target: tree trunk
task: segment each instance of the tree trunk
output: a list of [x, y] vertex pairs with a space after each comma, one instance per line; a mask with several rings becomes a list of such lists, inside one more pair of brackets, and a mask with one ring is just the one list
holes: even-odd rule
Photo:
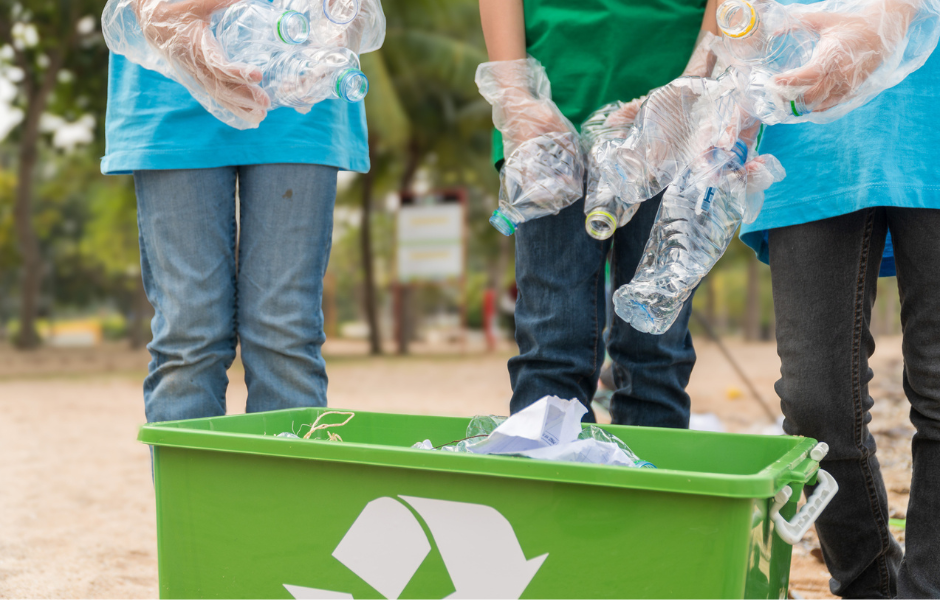
[[748, 259], [747, 270], [747, 283], [745, 317], [744, 330], [746, 341], [757, 341], [760, 337], [760, 299], [759, 270], [758, 259], [751, 254]]
[[14, 213], [15, 228], [22, 261], [20, 321], [20, 329], [15, 343], [19, 349], [35, 349], [40, 342], [35, 326], [43, 272], [38, 239], [32, 221], [33, 175], [38, 158], [39, 124], [57, 75], [59, 60], [55, 60], [48, 68], [42, 84], [38, 89], [30, 84], [26, 86], [28, 104], [20, 141], [18, 175]]
[[[374, 177], [372, 169], [363, 175], [362, 190], [362, 219], [360, 233], [361, 256], [363, 265], [364, 281], [364, 306], [369, 330], [370, 354], [375, 355], [382, 354], [381, 342], [379, 329], [373, 255], [371, 235], [371, 223], [372, 199], [374, 188]], [[370, 135], [369, 142], [370, 163], [374, 165], [376, 157], [374, 151], [376, 140]]]

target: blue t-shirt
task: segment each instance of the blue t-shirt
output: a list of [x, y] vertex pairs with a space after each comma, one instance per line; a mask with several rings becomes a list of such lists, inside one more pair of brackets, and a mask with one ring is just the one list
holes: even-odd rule
[[340, 100], [318, 102], [306, 116], [284, 107], [272, 110], [257, 129], [239, 130], [223, 123], [206, 111], [183, 86], [156, 72], [142, 68], [121, 56], [112, 54], [110, 63], [106, 128], [106, 153], [101, 166], [103, 174], [121, 174], [139, 170], [198, 168], [279, 163], [321, 164], [359, 172], [370, 170], [365, 112], [362, 102], [350, 104]]
[[[870, 102], [835, 122], [823, 125], [812, 124], [778, 125], [766, 130], [759, 152], [773, 154], [780, 160], [787, 172], [786, 178], [767, 190], [764, 205], [756, 221], [742, 226], [740, 239], [757, 252], [760, 261], [768, 262], [768, 229], [811, 222], [851, 213], [868, 207], [883, 206], [940, 209], [940, 128], [936, 123], [935, 111], [940, 103], [940, 52], [935, 51], [925, 64], [898, 85], [885, 91]], [[881, 276], [894, 275], [894, 261], [889, 238], [881, 271]]]

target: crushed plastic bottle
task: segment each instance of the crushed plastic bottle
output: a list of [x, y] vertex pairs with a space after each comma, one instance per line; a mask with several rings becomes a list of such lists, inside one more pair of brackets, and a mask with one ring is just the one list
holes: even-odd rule
[[310, 43], [322, 46], [337, 45], [346, 29], [358, 15], [360, 11], [360, 0], [274, 0], [274, 5], [280, 8], [301, 13], [306, 17], [310, 24], [310, 32], [309, 39]]
[[490, 218], [490, 223], [504, 235], [511, 236], [521, 223], [557, 213], [574, 203], [582, 194], [584, 167], [578, 136], [571, 132], [552, 132], [523, 142], [506, 160], [500, 174], [499, 207]]
[[639, 109], [632, 129], [625, 139], [611, 142], [604, 161], [598, 165], [603, 180], [627, 207], [637, 204], [657, 195], [707, 147], [708, 137], [714, 137], [715, 114], [720, 98], [734, 92], [738, 88], [734, 73], [726, 73], [715, 79], [696, 77], [681, 77], [653, 91]]
[[318, 49], [312, 48], [280, 53], [264, 68], [262, 87], [271, 99], [272, 107], [285, 106], [301, 109], [306, 108], [326, 99], [340, 99], [352, 103], [362, 101], [368, 92], [368, 80], [359, 68], [359, 60], [355, 53], [345, 48], [334, 47]]
[[607, 121], [610, 114], [620, 109], [625, 103], [618, 101], [603, 106], [590, 115], [581, 126], [581, 140], [586, 162], [587, 179], [584, 211], [586, 216], [585, 226], [587, 231], [593, 238], [602, 240], [611, 237], [617, 228], [626, 224], [638, 210], [639, 204], [627, 205], [619, 199], [608, 181], [602, 177], [601, 167], [610, 160], [610, 153], [616, 149], [621, 141], [627, 138], [633, 125], [619, 126], [608, 126]]
[[627, 456], [633, 462], [633, 466], [637, 468], [657, 468], [651, 463], [641, 459], [618, 437], [595, 425], [589, 425], [584, 428], [577, 438], [581, 440], [593, 439], [598, 441], [617, 445]]
[[666, 191], [642, 259], [633, 279], [614, 294], [614, 306], [617, 314], [640, 332], [662, 334], [670, 328], [694, 289], [726, 250], [743, 218], [746, 206], [747, 179], [744, 164], [747, 158], [747, 146], [739, 140], [731, 153], [714, 147], [682, 173]]
[[474, 438], [482, 436], [487, 436], [493, 432], [497, 427], [507, 420], [508, 417], [492, 415], [478, 415], [473, 417], [468, 425], [466, 432], [467, 438]]
[[310, 32], [308, 18], [301, 13], [293, 10], [286, 10], [263, 0], [244, 0], [213, 14], [211, 21], [213, 34], [230, 61], [250, 64], [261, 67], [267, 66], [273, 58], [289, 48], [306, 42]]
[[809, 113], [802, 92], [791, 98], [784, 98], [772, 84], [772, 78], [779, 73], [804, 65], [808, 62], [819, 39], [818, 34], [807, 30], [791, 17], [785, 8], [775, 2], [750, 2], [746, 0], [727, 0], [717, 8], [717, 20], [728, 50], [738, 64], [750, 67], [750, 79], [749, 94], [754, 102], [755, 115], [765, 123], [773, 125], [787, 120], [789, 116], [798, 117]]

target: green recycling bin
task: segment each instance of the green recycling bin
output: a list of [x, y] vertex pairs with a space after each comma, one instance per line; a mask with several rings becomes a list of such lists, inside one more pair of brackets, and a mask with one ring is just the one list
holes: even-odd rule
[[[355, 418], [336, 431], [343, 441], [293, 439], [275, 436], [313, 422], [325, 409], [310, 408], [143, 425], [138, 440], [152, 446], [156, 498], [160, 595], [165, 598], [711, 598], [786, 598], [792, 543], [800, 538], [837, 488], [818, 464], [826, 448], [809, 438], [728, 434], [647, 428], [604, 426], [659, 469], [638, 469], [412, 449], [413, 444], [429, 438], [435, 446], [464, 438], [469, 419], [355, 411]], [[820, 481], [810, 501], [796, 513], [797, 501], [804, 484], [816, 482]]]

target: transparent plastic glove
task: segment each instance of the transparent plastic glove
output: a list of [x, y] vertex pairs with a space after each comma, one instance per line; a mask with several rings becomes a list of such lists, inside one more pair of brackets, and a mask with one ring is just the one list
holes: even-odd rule
[[786, 175], [778, 161], [771, 155], [760, 156], [744, 164], [747, 149], [743, 141], [738, 141], [732, 153], [716, 147], [698, 158], [671, 183], [665, 194], [642, 259], [631, 282], [614, 293], [615, 312], [636, 329], [645, 333], [661, 334], [669, 330], [693, 291], [726, 250], [743, 220], [756, 218], [766, 188]]
[[602, 175], [600, 167], [609, 159], [609, 153], [616, 148], [617, 143], [628, 136], [632, 127], [630, 124], [615, 126], [608, 125], [611, 115], [621, 110], [625, 103], [621, 102], [613, 102], [598, 109], [587, 118], [581, 127], [581, 141], [586, 160], [587, 179], [584, 210], [586, 217], [585, 226], [588, 234], [597, 239], [606, 239], [612, 236], [616, 229], [628, 223], [638, 209], [639, 204], [627, 205], [621, 202]]
[[722, 58], [732, 63], [751, 67], [751, 95], [755, 100], [758, 117], [768, 124], [798, 122], [829, 123], [861, 106], [886, 89], [896, 85], [925, 62], [935, 47], [940, 36], [940, 0], [832, 0], [806, 5], [797, 4], [784, 6], [772, 1], [727, 0], [718, 10], [718, 22], [723, 35]]
[[764, 199], [764, 193], [773, 183], [781, 181], [785, 178], [786, 172], [779, 160], [771, 154], [763, 154], [750, 160], [744, 165], [747, 172], [747, 180], [745, 210], [743, 217], [743, 222], [749, 224], [755, 221], [763, 205]]
[[261, 87], [262, 73], [257, 66], [228, 60], [220, 45], [212, 35], [210, 25], [212, 13], [235, 4], [235, 0], [182, 0], [175, 2], [155, 0], [109, 0], [102, 15], [102, 32], [111, 50], [146, 68], [154, 70], [184, 85], [208, 111], [224, 122], [240, 129], [256, 127], [265, 117], [271, 101]]
[[557, 213], [580, 198], [583, 192], [584, 163], [577, 131], [552, 101], [550, 84], [543, 67], [535, 58], [483, 63], [478, 67], [475, 79], [481, 94], [493, 107], [493, 123], [503, 136], [505, 162], [500, 174], [501, 183], [499, 207], [489, 221], [505, 235], [511, 235], [522, 222]]

